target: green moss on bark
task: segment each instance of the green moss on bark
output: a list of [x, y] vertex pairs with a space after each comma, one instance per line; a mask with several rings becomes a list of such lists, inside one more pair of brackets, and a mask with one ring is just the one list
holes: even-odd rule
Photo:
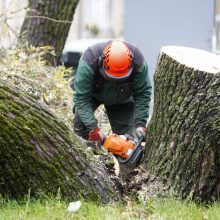
[[90, 199], [100, 199], [105, 202], [118, 198], [118, 194], [113, 182], [109, 178], [102, 164], [97, 164], [86, 155], [81, 146], [66, 126], [53, 116], [53, 114], [34, 99], [0, 80], [0, 128], [1, 132], [0, 137], [0, 193], [4, 195], [15, 197], [20, 197], [28, 193], [30, 188], [32, 195], [36, 195], [40, 192], [57, 193], [59, 188], [63, 195], [72, 199], [84, 196]]
[[180, 63], [165, 53], [162, 53], [159, 58], [157, 67], [154, 79], [155, 83], [154, 104], [154, 110], [152, 118], [148, 128], [148, 133], [146, 149], [146, 168], [161, 178], [169, 190], [175, 194], [183, 198], [190, 197], [197, 199], [208, 200], [215, 198], [219, 198], [220, 184], [220, 110], [220, 73], [215, 74], [197, 70]]

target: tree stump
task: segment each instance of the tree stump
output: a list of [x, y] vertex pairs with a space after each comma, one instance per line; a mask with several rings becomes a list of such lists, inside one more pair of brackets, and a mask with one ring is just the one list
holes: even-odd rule
[[23, 197], [30, 189], [31, 195], [36, 195], [39, 193], [57, 193], [59, 189], [61, 194], [72, 199], [77, 199], [81, 196], [91, 199], [106, 202], [119, 199], [119, 194], [114, 182], [110, 178], [103, 164], [99, 163], [87, 155], [82, 147], [68, 127], [59, 121], [46, 107], [39, 103], [32, 97], [26, 93], [22, 92], [1, 80], [0, 81], [0, 175], [0, 194], [16, 198]]
[[205, 51], [191, 48], [172, 46], [168, 46], [162, 48], [160, 53], [154, 78], [155, 87], [154, 98], [154, 111], [148, 128], [149, 132], [147, 138], [145, 165], [147, 169], [161, 179], [172, 194], [182, 198], [189, 198], [202, 200], [206, 201], [219, 198], [220, 192], [220, 57]]

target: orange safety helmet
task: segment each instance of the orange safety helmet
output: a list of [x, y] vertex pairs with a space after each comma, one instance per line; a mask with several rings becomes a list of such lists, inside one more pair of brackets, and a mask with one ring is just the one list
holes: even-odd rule
[[121, 41], [117, 40], [110, 43], [104, 48], [103, 55], [103, 64], [104, 74], [103, 72], [105, 78], [112, 80], [121, 80], [125, 79], [129, 77], [133, 69], [132, 62], [132, 54], [130, 50], [127, 46], [126, 44]]

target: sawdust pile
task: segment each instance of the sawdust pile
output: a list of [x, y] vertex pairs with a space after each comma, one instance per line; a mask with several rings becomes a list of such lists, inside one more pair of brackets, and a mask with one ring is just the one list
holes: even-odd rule
[[129, 197], [130, 196], [135, 196], [138, 200], [142, 201], [146, 201], [153, 198], [158, 197], [166, 197], [168, 193], [162, 182], [155, 176], [147, 171], [141, 166], [139, 166], [134, 170], [130, 173], [124, 184], [124, 192], [125, 196]]

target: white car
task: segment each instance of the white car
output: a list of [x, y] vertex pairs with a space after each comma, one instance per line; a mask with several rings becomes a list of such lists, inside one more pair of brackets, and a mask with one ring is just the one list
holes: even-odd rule
[[79, 61], [80, 58], [83, 53], [88, 47], [93, 45], [97, 43], [100, 43], [109, 41], [110, 39], [101, 38], [93, 39], [89, 38], [91, 39], [79, 39], [75, 40], [70, 43], [66, 44], [63, 50], [61, 57], [61, 64], [64, 64], [67, 68], [72, 67], [76, 71]]

